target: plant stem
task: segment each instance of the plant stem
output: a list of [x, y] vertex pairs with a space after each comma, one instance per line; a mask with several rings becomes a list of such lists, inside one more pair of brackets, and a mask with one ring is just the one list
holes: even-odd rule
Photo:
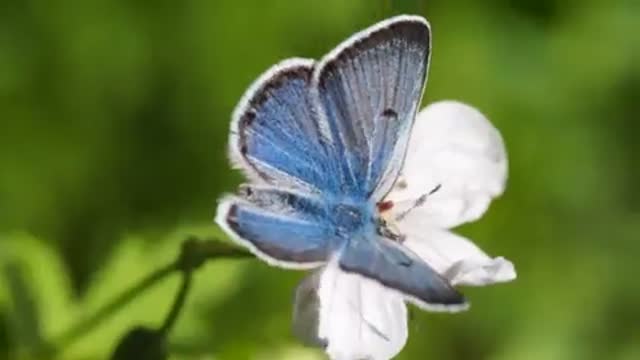
[[173, 305], [160, 330], [164, 333], [168, 332], [174, 325], [183, 306], [192, 282], [192, 273], [207, 261], [222, 258], [240, 259], [254, 257], [251, 253], [247, 251], [217, 240], [200, 240], [194, 237], [190, 237], [183, 242], [181, 252], [175, 261], [155, 271], [105, 305], [90, 317], [80, 321], [65, 332], [54, 343], [58, 345], [51, 352], [59, 351], [72, 344], [80, 338], [86, 335], [105, 320], [117, 312], [151, 287], [176, 271], [180, 271], [183, 276], [182, 284]]
[[166, 336], [174, 325], [185, 303], [187, 295], [190, 289], [192, 282], [192, 271], [187, 270], [182, 272], [182, 281], [181, 286], [176, 296], [173, 304], [163, 324], [158, 331]]
[[106, 319], [118, 311], [148, 289], [165, 278], [177, 269], [176, 263], [172, 263], [153, 272], [137, 284], [124, 292], [100, 309], [90, 317], [81, 321], [70, 329], [63, 333], [56, 342], [58, 348], [64, 348], [70, 345], [102, 323]]

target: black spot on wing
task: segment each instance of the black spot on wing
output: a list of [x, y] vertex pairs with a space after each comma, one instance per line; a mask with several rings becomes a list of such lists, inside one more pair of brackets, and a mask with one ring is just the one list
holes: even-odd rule
[[386, 108], [382, 113], [382, 116], [388, 118], [397, 119], [398, 115], [396, 111], [390, 108]]
[[253, 192], [252, 188], [249, 186], [245, 184], [246, 185], [241, 185], [238, 190], [238, 194], [242, 197], [246, 199], [248, 199], [252, 196]]
[[251, 126], [256, 116], [255, 111], [251, 109], [245, 113], [242, 119], [242, 127], [246, 128], [247, 127]]

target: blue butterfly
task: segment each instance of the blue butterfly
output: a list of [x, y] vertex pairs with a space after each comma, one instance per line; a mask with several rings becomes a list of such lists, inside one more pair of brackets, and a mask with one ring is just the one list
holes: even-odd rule
[[409, 137], [425, 84], [430, 56], [430, 29], [425, 19], [415, 16], [399, 16], [382, 22], [352, 36], [318, 61], [294, 58], [282, 61], [260, 76], [244, 95], [233, 114], [229, 143], [230, 160], [247, 175], [249, 183], [242, 185], [237, 194], [227, 196], [220, 201], [216, 221], [233, 239], [270, 264], [286, 268], [311, 269], [335, 260], [341, 270], [374, 280], [420, 306], [431, 309], [465, 306], [465, 298], [425, 262], [401, 244], [402, 237], [395, 233], [380, 215], [383, 199], [395, 183], [404, 159]]

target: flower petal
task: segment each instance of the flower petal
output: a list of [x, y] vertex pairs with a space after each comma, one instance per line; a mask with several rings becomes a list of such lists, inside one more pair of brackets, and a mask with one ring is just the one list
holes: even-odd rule
[[341, 271], [335, 262], [331, 262], [323, 269], [307, 277], [297, 289], [294, 316], [294, 331], [308, 343], [324, 346], [331, 359], [345, 360], [356, 359], [370, 359], [375, 360], [390, 359], [402, 349], [408, 336], [406, 307], [400, 295], [386, 289], [375, 282], [357, 275]]
[[396, 202], [413, 201], [439, 186], [439, 190], [430, 195], [424, 204], [410, 214], [417, 215], [441, 227], [450, 228], [479, 218], [487, 209], [491, 200], [503, 192], [507, 176], [507, 156], [502, 139], [496, 128], [477, 110], [467, 105], [453, 101], [442, 101], [429, 106], [419, 113], [414, 126], [401, 176], [386, 199]]
[[413, 226], [403, 228], [408, 234], [403, 244], [413, 251], [454, 285], [480, 286], [509, 281], [516, 279], [516, 274], [513, 264], [503, 257], [491, 258], [472, 242], [458, 235], [445, 230], [428, 229], [417, 224]]
[[294, 333], [304, 344], [309, 346], [326, 347], [326, 340], [320, 338], [318, 333], [319, 311], [320, 306], [318, 294], [319, 281], [322, 274], [322, 269], [312, 272], [310, 275], [306, 276], [296, 289], [294, 303], [292, 327]]

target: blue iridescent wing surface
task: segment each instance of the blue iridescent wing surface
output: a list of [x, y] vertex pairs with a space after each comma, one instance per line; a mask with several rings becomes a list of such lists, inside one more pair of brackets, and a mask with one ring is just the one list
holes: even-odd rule
[[236, 241], [247, 247], [257, 255], [275, 265], [293, 268], [309, 268], [320, 264], [328, 258], [330, 241], [333, 235], [333, 229], [329, 224], [325, 194], [337, 192], [337, 179], [328, 165], [336, 160], [329, 159], [323, 136], [316, 117], [317, 112], [310, 95], [311, 80], [314, 69], [314, 61], [305, 59], [288, 59], [273, 67], [262, 75], [246, 92], [236, 109], [232, 123], [229, 146], [232, 161], [248, 175], [253, 184], [243, 187], [237, 196], [230, 196], [220, 202], [216, 221]]
[[372, 198], [378, 201], [389, 191], [395, 180], [402, 164], [415, 115], [420, 102], [428, 68], [430, 49], [430, 29], [425, 19], [415, 16], [399, 16], [380, 23], [351, 37], [320, 61], [314, 74], [312, 90], [318, 102], [320, 127], [327, 131], [334, 157], [340, 159], [333, 173], [340, 177], [340, 185], [344, 193], [356, 198]]
[[234, 112], [230, 141], [231, 159], [253, 179], [284, 187], [364, 200], [372, 197], [378, 200], [388, 191], [396, 178], [406, 151], [406, 146], [426, 77], [430, 47], [430, 32], [426, 21], [421, 17], [403, 16], [382, 22], [351, 37], [326, 56], [316, 65], [311, 60], [291, 59], [278, 64], [261, 76], [247, 92]]
[[343, 250], [339, 259], [339, 265], [342, 270], [349, 272], [354, 272], [375, 280], [385, 286], [401, 292], [419, 306], [436, 311], [454, 311], [466, 308], [466, 299], [450, 285], [448, 281], [441, 276], [416, 255], [397, 243], [382, 237], [374, 239], [354, 239], [347, 244]]
[[[343, 242], [350, 237], [336, 230], [357, 228], [361, 218], [352, 214], [365, 214], [372, 198], [376, 202], [389, 190], [396, 178], [405, 153], [409, 135], [422, 92], [427, 70], [430, 45], [430, 33], [426, 21], [418, 17], [398, 17], [378, 24], [348, 39], [317, 64], [309, 60], [288, 60], [274, 67], [261, 76], [247, 92], [235, 111], [230, 140], [231, 159], [261, 188], [253, 188], [251, 193], [227, 198], [219, 205], [217, 221], [232, 237], [272, 264], [288, 267], [313, 267], [329, 259], [337, 243]], [[398, 264], [392, 261], [383, 266], [365, 263], [372, 257], [376, 261], [379, 248], [368, 249], [363, 245], [359, 252], [348, 248], [343, 251], [344, 269], [373, 278], [389, 286], [421, 299], [426, 297], [427, 289], [413, 287], [395, 281], [396, 272], [406, 275], [432, 275], [426, 270], [407, 273], [395, 268]], [[353, 205], [339, 205], [346, 199]]]
[[244, 184], [237, 196], [231, 196], [221, 201], [216, 220], [219, 225], [237, 241], [245, 245], [258, 256], [275, 265], [292, 268], [311, 268], [319, 265], [326, 261], [330, 255], [333, 229], [326, 220], [328, 217], [327, 208], [322, 200], [309, 195], [287, 191], [271, 187], [258, 187]]
[[[428, 23], [423, 18], [414, 16], [400, 16], [379, 23], [347, 40], [318, 63], [314, 76], [312, 90], [318, 102], [320, 128], [328, 129], [328, 138], [332, 140], [330, 149], [343, 157], [334, 172], [341, 177], [340, 184], [345, 194], [351, 198], [378, 201], [384, 197], [395, 181], [403, 163], [410, 134], [426, 80], [430, 53], [430, 31]], [[360, 274], [402, 294], [417, 304], [429, 309], [452, 311], [465, 308], [465, 299], [442, 277], [417, 256], [398, 243], [377, 235], [374, 231], [366, 231], [362, 234], [354, 234], [341, 249], [338, 264], [343, 271]]]
[[309, 90], [314, 67], [314, 60], [298, 59], [288, 59], [276, 65], [266, 72], [249, 88], [236, 108], [233, 118], [229, 143], [231, 160], [253, 180], [268, 183], [273, 185], [313, 192], [327, 191], [335, 188], [335, 178], [326, 166], [329, 162], [316, 117], [316, 111], [311, 99]]

